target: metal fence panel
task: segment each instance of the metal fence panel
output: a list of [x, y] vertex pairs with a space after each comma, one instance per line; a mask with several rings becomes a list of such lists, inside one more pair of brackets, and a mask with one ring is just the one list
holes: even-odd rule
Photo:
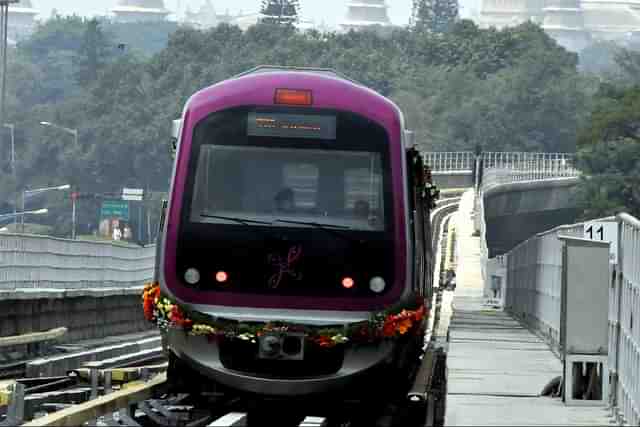
[[118, 245], [109, 243], [60, 239], [47, 236], [0, 234], [0, 290], [9, 290], [21, 288], [44, 288], [69, 289], [140, 286], [152, 278], [155, 259], [155, 246], [138, 247]]
[[640, 422], [640, 346], [640, 304], [640, 220], [625, 214], [619, 214], [619, 219], [617, 276], [612, 277], [609, 298], [609, 365], [612, 372], [612, 389], [610, 401], [620, 422], [637, 426]]

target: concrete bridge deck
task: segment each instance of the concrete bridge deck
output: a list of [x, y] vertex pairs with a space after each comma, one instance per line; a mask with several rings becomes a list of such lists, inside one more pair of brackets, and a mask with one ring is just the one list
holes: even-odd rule
[[544, 342], [504, 312], [484, 306], [483, 285], [481, 267], [480, 237], [472, 237], [474, 229], [472, 216], [474, 195], [470, 190], [463, 195], [456, 221], [458, 241], [458, 257], [457, 288], [455, 292], [446, 292], [443, 301], [443, 312], [453, 311], [449, 328], [448, 363], [448, 388], [445, 426], [456, 426], [515, 425], [522, 426], [545, 425], [559, 425], [605, 426], [615, 424], [604, 407], [568, 407], [558, 398], [539, 396], [545, 385], [563, 372], [561, 362]]

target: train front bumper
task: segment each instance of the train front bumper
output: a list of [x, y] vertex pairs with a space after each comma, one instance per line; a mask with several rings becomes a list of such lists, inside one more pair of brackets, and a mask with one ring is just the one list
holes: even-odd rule
[[219, 348], [216, 342], [212, 342], [201, 336], [189, 336], [182, 331], [170, 329], [166, 336], [167, 345], [180, 359], [205, 376], [225, 386], [246, 392], [272, 396], [299, 396], [318, 393], [324, 393], [342, 389], [352, 384], [368, 372], [379, 366], [391, 357], [394, 344], [386, 342], [379, 345], [349, 346], [345, 351], [343, 362], [341, 368], [333, 374], [300, 378], [280, 378], [273, 376], [264, 376], [228, 369], [224, 367], [220, 359]]

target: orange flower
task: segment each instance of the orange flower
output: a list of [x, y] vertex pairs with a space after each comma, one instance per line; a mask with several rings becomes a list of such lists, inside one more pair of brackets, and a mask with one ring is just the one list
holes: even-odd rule
[[149, 321], [153, 320], [154, 303], [156, 299], [160, 294], [160, 288], [157, 283], [154, 283], [145, 285], [142, 298], [143, 298], [143, 311], [145, 319]]
[[412, 321], [409, 319], [405, 319], [403, 320], [397, 324], [397, 328], [398, 332], [402, 335], [406, 333], [412, 326]]
[[147, 321], [152, 321], [153, 319], [153, 312], [154, 308], [152, 299], [146, 298], [143, 303], [143, 308], [144, 316]]

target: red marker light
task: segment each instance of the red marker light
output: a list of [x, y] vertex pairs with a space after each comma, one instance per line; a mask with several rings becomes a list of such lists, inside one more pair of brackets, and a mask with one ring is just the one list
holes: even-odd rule
[[349, 289], [353, 287], [355, 283], [353, 279], [349, 277], [346, 277], [342, 279], [342, 284], [344, 288]]
[[222, 283], [226, 282], [228, 278], [228, 274], [227, 273], [223, 271], [218, 271], [220, 272], [217, 272], [215, 277], [218, 282]]
[[282, 89], [276, 89], [274, 103], [277, 104], [287, 105], [308, 106], [312, 106], [312, 90]]

